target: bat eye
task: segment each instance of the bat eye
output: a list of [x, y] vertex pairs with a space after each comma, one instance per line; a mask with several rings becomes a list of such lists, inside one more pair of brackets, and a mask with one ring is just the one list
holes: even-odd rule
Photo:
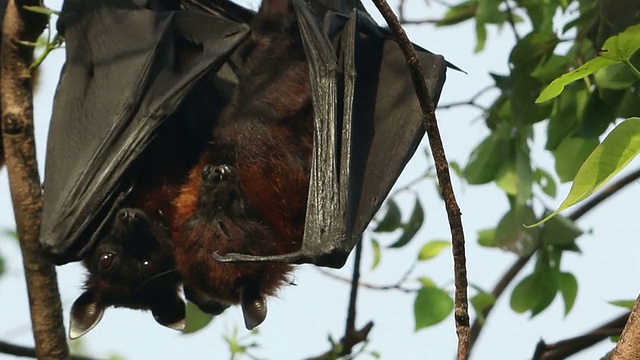
[[100, 255], [99, 261], [98, 264], [101, 270], [104, 271], [108, 271], [112, 268], [114, 264], [115, 256], [113, 253], [109, 252]]
[[150, 276], [154, 275], [156, 271], [156, 267], [154, 262], [149, 260], [142, 260], [141, 265], [141, 270], [145, 276]]

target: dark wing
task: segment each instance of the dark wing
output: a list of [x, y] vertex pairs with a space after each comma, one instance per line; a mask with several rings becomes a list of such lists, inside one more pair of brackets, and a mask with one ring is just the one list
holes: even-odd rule
[[150, 143], [160, 125], [178, 106], [189, 91], [204, 75], [219, 68], [233, 50], [248, 34], [248, 26], [200, 13], [181, 11], [154, 11], [143, 7], [136, 0], [67, 0], [64, 4], [58, 26], [66, 41], [67, 58], [56, 93], [48, 141], [45, 175], [43, 219], [40, 242], [56, 262], [61, 264], [78, 259], [91, 244], [93, 237], [116, 207], [115, 201], [132, 185], [123, 183], [123, 174]]
[[[312, 263], [323, 266], [341, 267], [373, 216], [378, 210], [406, 164], [414, 153], [424, 134], [423, 117], [403, 54], [396, 42], [365, 13], [355, 9], [350, 17], [327, 11], [322, 24], [313, 17], [307, 5], [301, 0], [294, 0], [301, 34], [309, 63], [316, 129], [304, 238], [301, 249], [294, 253], [275, 256], [253, 256], [242, 254], [229, 254], [223, 257], [213, 256], [221, 261], [275, 261], [301, 263]], [[444, 82], [447, 64], [443, 57], [417, 48], [432, 99], [437, 104]], [[327, 36], [334, 40], [330, 44]]]

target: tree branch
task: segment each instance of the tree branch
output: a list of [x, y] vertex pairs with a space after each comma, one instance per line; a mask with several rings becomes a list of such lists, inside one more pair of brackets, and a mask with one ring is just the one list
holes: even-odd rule
[[640, 358], [640, 296], [638, 296], [625, 327], [615, 348], [610, 356], [610, 360], [636, 360]]
[[18, 41], [35, 42], [48, 22], [47, 16], [23, 10], [23, 6], [28, 5], [36, 6], [41, 3], [37, 0], [9, 0], [3, 27], [3, 33], [0, 58], [2, 75], [0, 87], [2, 112], [2, 134], [11, 190], [12, 199], [27, 283], [33, 332], [36, 346], [35, 352], [37, 359], [68, 359], [69, 352], [65, 337], [60, 300], [54, 266], [41, 256], [39, 244], [39, 234], [42, 205], [42, 194], [35, 153], [32, 94], [33, 83], [28, 71], [33, 55], [33, 48], [22, 45]]
[[455, 292], [455, 311], [456, 330], [458, 337], [458, 360], [465, 360], [468, 355], [469, 322], [467, 289], [468, 285], [466, 266], [465, 243], [460, 209], [457, 203], [451, 182], [448, 164], [439, 131], [433, 103], [428, 91], [425, 80], [422, 74], [422, 68], [413, 45], [409, 40], [397, 18], [388, 4], [385, 0], [372, 0], [385, 19], [398, 43], [405, 57], [424, 118], [425, 127], [436, 166], [437, 177], [444, 199], [452, 236], [452, 247], [454, 262]]
[[[596, 195], [582, 203], [575, 211], [567, 216], [571, 220], [576, 221], [588, 212], [625, 187], [640, 178], [640, 168], [632, 172], [613, 183], [612, 183]], [[528, 262], [531, 256], [527, 257], [522, 257], [516, 260], [512, 266], [508, 269], [493, 289], [491, 293], [497, 301], [507, 287]], [[471, 352], [481, 332], [483, 325], [476, 317], [471, 327], [470, 333], [469, 346]], [[485, 322], [493, 307], [489, 305], [483, 312]]]
[[[4, 341], [0, 341], [0, 353], [22, 357], [36, 358], [36, 352], [34, 348], [12, 344]], [[70, 355], [68, 360], [96, 360], [96, 358], [89, 357], [80, 355]]]
[[546, 344], [541, 340], [537, 346], [532, 360], [562, 360], [592, 346], [601, 341], [606, 339], [611, 336], [620, 335], [629, 316], [628, 312], [582, 335], [572, 338], [560, 341], [553, 344]]
[[306, 360], [329, 360], [345, 356], [350, 355], [354, 346], [362, 342], [367, 342], [368, 335], [374, 324], [370, 320], [361, 330], [356, 330], [355, 325], [357, 302], [357, 294], [359, 286], [360, 271], [360, 267], [362, 252], [362, 240], [357, 243], [355, 250], [355, 257], [354, 268], [351, 283], [351, 289], [344, 336], [339, 343], [323, 354]]

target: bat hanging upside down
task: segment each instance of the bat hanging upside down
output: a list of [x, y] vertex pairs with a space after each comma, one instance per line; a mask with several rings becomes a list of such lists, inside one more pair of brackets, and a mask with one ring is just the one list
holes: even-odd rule
[[[218, 7], [203, 0], [181, 0], [179, 10], [171, 0], [166, 7], [156, 8], [165, 1], [66, 0], [57, 26], [67, 41], [67, 62], [57, 90], [47, 152], [43, 224], [40, 243], [57, 264], [83, 259], [90, 272], [85, 290], [72, 309], [71, 337], [81, 336], [97, 324], [106, 305], [150, 309], [159, 323], [177, 329], [184, 327], [184, 304], [176, 293], [182, 280], [186, 297], [207, 312], [218, 314], [231, 304], [241, 304], [247, 328], [258, 326], [266, 316], [266, 299], [287, 282], [293, 263], [309, 263], [340, 268], [423, 137], [421, 113], [402, 54], [387, 30], [378, 27], [363, 10], [335, 9], [322, 1], [265, 0], [256, 16], [235, 5]], [[439, 98], [447, 64], [442, 57], [417, 48], [434, 102]], [[157, 148], [170, 138], [180, 138], [179, 144]], [[205, 83], [216, 91], [207, 99], [192, 94], [207, 94]], [[181, 116], [181, 110], [200, 109], [196, 116]], [[119, 298], [110, 297], [110, 290], [127, 288]], [[188, 106], [194, 96], [203, 104]], [[251, 26], [236, 21], [252, 18]]]

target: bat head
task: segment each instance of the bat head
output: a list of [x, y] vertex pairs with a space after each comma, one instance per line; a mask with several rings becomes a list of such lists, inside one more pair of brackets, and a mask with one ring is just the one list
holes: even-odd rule
[[156, 321], [160, 324], [176, 330], [183, 330], [185, 322], [185, 303], [178, 294], [181, 278], [175, 270], [174, 250], [169, 231], [158, 221], [153, 221], [140, 209], [124, 208], [117, 213], [110, 230], [83, 261], [89, 272], [85, 285], [85, 291], [74, 303], [71, 311], [70, 338], [75, 339], [85, 334], [98, 324], [106, 308], [110, 306], [136, 309], [151, 310]]

